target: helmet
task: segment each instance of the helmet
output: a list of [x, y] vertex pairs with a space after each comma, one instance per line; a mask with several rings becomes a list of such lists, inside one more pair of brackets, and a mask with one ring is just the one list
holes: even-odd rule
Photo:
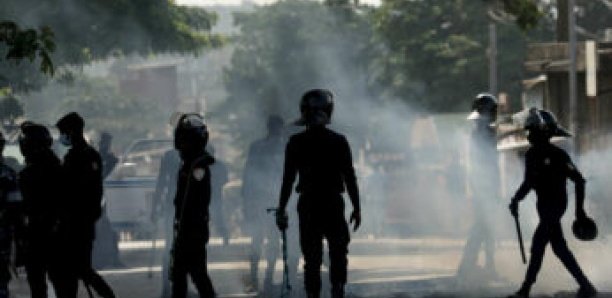
[[583, 241], [589, 241], [593, 240], [597, 237], [598, 231], [596, 224], [593, 219], [587, 217], [583, 217], [585, 218], [580, 218], [575, 220], [572, 225], [572, 230], [576, 238]]
[[20, 149], [25, 156], [31, 153], [50, 148], [53, 143], [52, 137], [48, 129], [44, 126], [27, 121], [20, 125], [21, 133], [19, 136], [19, 143]]
[[277, 133], [281, 131], [283, 126], [284, 126], [284, 121], [280, 116], [276, 115], [271, 115], [268, 117], [267, 124], [267, 128], [269, 132]]
[[174, 144], [176, 149], [180, 151], [187, 149], [186, 146], [194, 146], [191, 148], [199, 148], [203, 150], [208, 142], [209, 134], [207, 127], [204, 122], [203, 118], [199, 114], [191, 113], [183, 114], [178, 120], [174, 135]]
[[487, 93], [480, 93], [475, 98], [472, 103], [472, 110], [471, 114], [466, 118], [469, 120], [489, 120], [489, 122], [495, 122], [497, 115], [497, 109], [498, 105], [496, 97], [494, 95]]
[[294, 123], [297, 125], [305, 126], [316, 125], [325, 125], [330, 123], [334, 105], [333, 98], [334, 97], [330, 90], [323, 89], [313, 89], [304, 94], [301, 99], [300, 106], [301, 118]]
[[56, 123], [56, 127], [62, 132], [72, 131], [75, 132], [80, 132], [83, 130], [84, 126], [84, 121], [83, 119], [78, 113], [74, 112], [70, 112], [64, 116]]
[[536, 108], [531, 108], [527, 117], [525, 120], [524, 127], [527, 131], [541, 133], [548, 137], [558, 136], [567, 137], [572, 136], [569, 132], [560, 126], [559, 125], [555, 117], [551, 112], [544, 110], [540, 110]]

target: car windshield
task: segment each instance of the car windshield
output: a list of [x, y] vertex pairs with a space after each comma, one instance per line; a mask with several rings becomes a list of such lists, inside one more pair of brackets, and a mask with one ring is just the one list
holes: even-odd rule
[[172, 141], [168, 140], [141, 140], [134, 143], [127, 151], [122, 158], [122, 162], [112, 175], [115, 178], [144, 177], [155, 177], [158, 173], [161, 159], [165, 152], [166, 152], [172, 148]]

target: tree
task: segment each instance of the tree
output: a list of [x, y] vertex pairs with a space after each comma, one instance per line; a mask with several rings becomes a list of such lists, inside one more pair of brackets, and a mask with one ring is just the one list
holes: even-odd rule
[[[394, 95], [418, 106], [434, 111], [464, 111], [475, 94], [488, 90], [488, 25], [490, 21], [487, 4], [481, 1], [453, 0], [406, 1], [400, 0], [385, 0], [376, 13], [376, 28], [383, 41], [388, 47], [389, 54], [383, 55], [381, 63], [383, 69], [382, 84], [390, 87]], [[522, 63], [527, 39], [513, 23], [499, 23], [498, 28], [498, 58], [500, 87], [502, 91], [510, 92], [513, 98], [518, 98], [522, 73]]]
[[[219, 46], [224, 42], [221, 37], [208, 32], [216, 20], [216, 16], [200, 8], [181, 7], [168, 0], [135, 0], [131, 1], [115, 0], [93, 0], [89, 1], [71, 0], [50, 0], [46, 1], [30, 0], [5, 0], [0, 8], [0, 16], [26, 26], [37, 27], [45, 26], [53, 30], [57, 50], [51, 57], [57, 67], [69, 65], [81, 65], [110, 56], [137, 53], [145, 55], [161, 52], [187, 52], [196, 53], [207, 47]], [[29, 72], [27, 68], [16, 70], [18, 75], [8, 75], [16, 71], [14, 67], [5, 63], [0, 63], [0, 73], [8, 77], [2, 85], [9, 85], [18, 92], [41, 86], [31, 82], [44, 82], [44, 78], [30, 79], [38, 74]]]
[[26, 58], [33, 62], [38, 56], [40, 59], [40, 70], [44, 73], [53, 74], [53, 64], [49, 54], [55, 50], [55, 44], [53, 41], [53, 33], [49, 27], [43, 27], [38, 31], [34, 29], [21, 30], [15, 22], [9, 21], [2, 21], [0, 24], [0, 43], [3, 43], [7, 49], [6, 60], [15, 60], [17, 63]]
[[349, 111], [357, 107], [356, 102], [371, 98], [376, 89], [372, 82], [376, 72], [371, 68], [373, 59], [378, 48], [371, 42], [374, 34], [370, 20], [371, 9], [349, 5], [327, 5], [311, 1], [281, 1], [271, 5], [259, 7], [253, 12], [239, 14], [236, 21], [242, 31], [235, 41], [235, 49], [230, 66], [226, 71], [226, 88], [229, 93], [228, 103], [223, 114], [234, 115], [237, 120], [236, 125], [233, 129], [238, 135], [238, 140], [244, 142], [257, 135], [267, 116], [272, 113], [281, 114], [286, 120], [298, 116], [298, 100], [304, 91], [313, 88], [328, 88], [334, 91], [343, 102], [343, 107], [336, 118], [340, 122], [351, 116], [351, 124], [362, 125], [366, 122]]

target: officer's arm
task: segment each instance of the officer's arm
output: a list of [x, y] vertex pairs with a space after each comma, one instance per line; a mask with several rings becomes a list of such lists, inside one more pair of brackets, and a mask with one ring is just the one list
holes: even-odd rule
[[290, 140], [286, 148], [285, 153], [285, 157], [283, 178], [280, 195], [279, 203], [279, 207], [280, 211], [285, 211], [287, 205], [291, 194], [293, 185], [297, 175], [297, 168], [295, 152], [295, 146], [291, 140]]
[[572, 180], [575, 186], [576, 202], [576, 215], [579, 217], [585, 215], [584, 207], [585, 193], [585, 187], [586, 181], [581, 173], [569, 158], [566, 164], [567, 169], [568, 173], [568, 178]]
[[524, 179], [522, 183], [512, 199], [513, 202], [518, 202], [524, 199], [533, 187], [534, 173], [533, 163], [533, 159], [528, 152], [525, 158], [525, 172]]
[[349, 197], [355, 211], [360, 211], [360, 199], [356, 176], [353, 164], [352, 156], [350, 147], [346, 139], [343, 137], [343, 152], [342, 161], [341, 167], [342, 173]]

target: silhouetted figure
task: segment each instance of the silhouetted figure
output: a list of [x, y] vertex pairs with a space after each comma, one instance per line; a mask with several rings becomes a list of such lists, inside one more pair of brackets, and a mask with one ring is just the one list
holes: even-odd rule
[[26, 219], [25, 238], [26, 253], [25, 254], [27, 277], [32, 298], [47, 297], [47, 277], [52, 281], [57, 297], [71, 297], [66, 288], [76, 281], [72, 272], [63, 272], [62, 263], [70, 256], [65, 253], [64, 241], [66, 234], [61, 222], [63, 218], [62, 209], [65, 205], [62, 189], [62, 169], [59, 159], [51, 149], [53, 141], [51, 135], [46, 127], [29, 122], [25, 122], [21, 127], [21, 134], [19, 140], [20, 150], [25, 159], [25, 166], [19, 174], [19, 184], [23, 200], [24, 215]]
[[350, 221], [355, 222], [354, 229], [359, 227], [361, 220], [359, 193], [349, 145], [344, 136], [325, 127], [330, 123], [333, 109], [333, 95], [329, 90], [314, 89], [304, 94], [301, 100], [300, 108], [302, 117], [295, 124], [306, 126], [306, 130], [291, 137], [286, 147], [283, 179], [280, 196], [277, 218], [277, 224], [280, 230], [286, 229], [288, 224], [286, 209], [295, 179], [299, 174], [299, 180], [296, 190], [300, 195], [298, 204], [300, 243], [304, 258], [304, 282], [308, 298], [320, 298], [321, 282], [321, 269], [323, 249], [323, 239], [327, 239], [330, 262], [330, 276], [333, 298], [344, 297], [344, 287], [347, 281], [348, 247], [350, 240], [349, 228], [344, 215], [344, 200], [342, 194], [347, 189], [353, 208]]
[[[119, 246], [119, 234], [112, 228], [111, 223], [105, 208], [104, 208], [101, 216], [96, 225], [96, 234], [92, 259], [93, 266], [96, 268], [115, 267], [123, 267], [120, 257]], [[98, 147], [102, 163], [102, 180], [106, 179], [113, 170], [118, 162], [118, 159], [111, 150], [112, 144], [112, 136], [104, 131], [101, 135]]]
[[185, 298], [187, 293], [187, 275], [190, 275], [201, 297], [215, 297], [214, 289], [208, 273], [206, 248], [209, 238], [209, 208], [211, 196], [211, 177], [210, 166], [214, 163], [214, 159], [204, 149], [208, 141], [208, 130], [201, 117], [196, 114], [185, 114], [180, 118], [175, 131], [175, 147], [179, 152], [182, 162], [177, 181], [177, 190], [174, 202], [175, 207], [174, 240], [172, 250], [171, 276], [172, 284], [172, 298]]
[[563, 235], [561, 224], [561, 219], [566, 210], [568, 202], [566, 187], [566, 182], [568, 178], [574, 182], [576, 193], [576, 218], [581, 219], [587, 218], [584, 208], [585, 180], [566, 152], [550, 143], [551, 136], [570, 136], [570, 134], [560, 127], [551, 113], [533, 108], [524, 126], [528, 131], [528, 139], [532, 146], [527, 150], [525, 158], [525, 175], [524, 180], [511, 201], [510, 208], [512, 215], [518, 218], [518, 209], [519, 203], [532, 190], [536, 191], [537, 201], [537, 210], [540, 220], [533, 237], [530, 260], [525, 279], [519, 291], [510, 297], [518, 298], [529, 297], [530, 290], [535, 281], [543, 260], [546, 245], [550, 243], [555, 254], [580, 285], [577, 297], [592, 297], [596, 295], [595, 289], [580, 268], [575, 258], [569, 249]]
[[5, 146], [5, 138], [0, 131], [0, 298], [9, 298], [9, 291], [8, 284], [11, 278], [10, 269], [10, 259], [12, 251], [12, 247], [15, 240], [15, 230], [17, 229], [18, 222], [21, 218], [20, 203], [17, 199], [18, 195], [17, 174], [12, 168], [5, 164], [2, 154]]
[[[468, 280], [473, 273], [477, 280], [483, 277], [490, 278], [497, 278], [495, 267], [494, 251], [495, 241], [493, 235], [494, 215], [490, 213], [498, 208], [499, 198], [499, 174], [496, 129], [495, 125], [497, 113], [497, 100], [492, 94], [481, 93], [475, 98], [472, 105], [472, 112], [467, 119], [474, 121], [474, 127], [470, 137], [469, 152], [468, 180], [472, 196], [472, 207], [474, 218], [464, 249], [463, 255], [458, 269], [457, 276], [460, 280]], [[484, 252], [485, 260], [484, 269], [478, 265], [478, 257], [482, 248]]]
[[217, 232], [222, 238], [224, 245], [228, 245], [230, 236], [227, 224], [224, 217], [223, 205], [224, 199], [224, 186], [229, 182], [229, 172], [226, 164], [222, 161], [215, 157], [215, 150], [212, 145], [208, 145], [207, 150], [210, 155], [215, 158], [215, 162], [210, 166], [211, 176], [211, 198], [210, 209], [212, 210], [211, 215], [211, 219]]
[[[98, 152], [87, 143], [83, 135], [84, 121], [76, 112], [71, 112], [60, 119], [56, 125], [60, 133], [60, 142], [70, 148], [64, 158], [63, 169], [65, 176], [66, 194], [68, 202], [68, 223], [71, 235], [73, 269], [88, 288], [92, 288], [101, 296], [106, 298], [115, 297], [111, 288], [92, 267], [92, 258], [93, 242], [95, 238], [95, 226], [102, 213], [103, 182], [102, 177], [102, 161]], [[76, 292], [76, 285], [72, 290]]]
[[174, 199], [176, 194], [177, 176], [181, 164], [181, 160], [178, 151], [174, 148], [164, 153], [160, 162], [160, 168], [157, 179], [155, 191], [153, 195], [153, 207], [152, 220], [154, 224], [161, 220], [163, 227], [163, 232], [166, 245], [163, 253], [162, 266], [162, 298], [169, 298], [171, 295], [171, 287], [169, 274], [170, 254], [170, 249], [173, 238], [174, 206]]
[[[285, 142], [282, 133], [284, 122], [279, 116], [273, 115], [267, 119], [267, 136], [252, 143], [249, 149], [243, 176], [242, 196], [243, 200], [243, 212], [248, 234], [251, 238], [250, 273], [250, 285], [254, 291], [258, 290], [258, 266], [263, 251], [265, 251], [265, 256], [267, 263], [264, 280], [263, 294], [270, 293], [273, 283], [273, 276], [277, 259], [280, 253], [280, 246], [279, 235], [274, 225], [269, 219], [266, 209], [274, 206], [280, 184], [279, 176], [283, 168], [283, 153]], [[291, 280], [295, 279], [299, 257], [292, 255], [289, 263]]]

